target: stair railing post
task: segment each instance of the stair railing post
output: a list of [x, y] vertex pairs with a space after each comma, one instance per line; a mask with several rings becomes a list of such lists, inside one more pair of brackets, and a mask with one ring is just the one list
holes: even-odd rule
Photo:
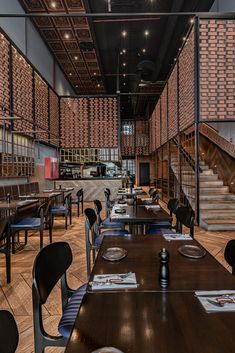
[[195, 220], [198, 225], [200, 224], [200, 182], [199, 159], [200, 147], [199, 134], [200, 112], [200, 43], [199, 22], [199, 18], [195, 17], [194, 25], [195, 31], [195, 56], [194, 60], [195, 70]]

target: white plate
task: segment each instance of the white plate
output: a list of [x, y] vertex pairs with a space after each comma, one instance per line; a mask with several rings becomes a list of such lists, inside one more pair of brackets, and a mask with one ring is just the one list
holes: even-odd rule
[[121, 351], [120, 350], [113, 347], [103, 347], [101, 348], [100, 348], [96, 350], [91, 352], [92, 353], [125, 353]]

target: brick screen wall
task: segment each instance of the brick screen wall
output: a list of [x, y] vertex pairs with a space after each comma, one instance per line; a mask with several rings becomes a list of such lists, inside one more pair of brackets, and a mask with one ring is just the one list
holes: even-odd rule
[[161, 125], [162, 123], [161, 130], [161, 144], [165, 144], [167, 142], [168, 134], [168, 109], [167, 104], [168, 106], [167, 97], [167, 92], [168, 88], [167, 85], [166, 85], [162, 93], [161, 98]]
[[182, 51], [179, 58], [179, 119], [179, 125], [180, 131], [184, 130], [194, 122], [195, 112], [195, 45], [194, 36], [195, 34], [193, 29], [191, 33], [188, 38]]
[[161, 101], [159, 100], [156, 107], [155, 122], [155, 128], [156, 132], [155, 141], [156, 149], [158, 149], [161, 145]]
[[169, 112], [168, 110], [169, 118], [169, 139], [173, 138], [178, 132], [178, 107], [177, 109], [178, 101], [178, 86], [177, 82], [178, 70], [178, 65], [175, 65], [175, 66], [172, 72], [168, 81], [168, 106]]
[[235, 119], [235, 20], [215, 20], [211, 19], [207, 20], [202, 20], [200, 20], [200, 110], [201, 120], [214, 120]]
[[[58, 139], [59, 137], [59, 100], [57, 94], [56, 95], [52, 89], [49, 89], [49, 98], [50, 118], [50, 133], [51, 131], [50, 138], [53, 139]], [[54, 140], [50, 141], [50, 142], [56, 145], [59, 145], [59, 141]]]
[[135, 154], [135, 124], [134, 120], [122, 120], [121, 125], [121, 155], [124, 156], [134, 156]]
[[[48, 101], [49, 97], [48, 96], [48, 86], [44, 80], [36, 73], [35, 74], [35, 116], [36, 130], [49, 131], [49, 114], [48, 107], [49, 109]], [[47, 142], [48, 140], [48, 133], [44, 132], [42, 133], [37, 133], [36, 135], [39, 140]]]
[[101, 147], [111, 147], [113, 148], [118, 146], [118, 125], [117, 102], [116, 98], [106, 97], [108, 98], [62, 98], [60, 108], [60, 126], [62, 142], [61, 146], [64, 148]]
[[0, 38], [0, 49], [1, 53], [0, 58], [0, 103], [1, 107], [0, 108], [4, 108], [8, 111], [10, 104], [10, 100], [9, 79], [9, 42], [5, 39], [3, 35], [1, 33]]
[[137, 120], [136, 123], [136, 152], [135, 154], [140, 156], [149, 155], [149, 126], [148, 121], [143, 121]]

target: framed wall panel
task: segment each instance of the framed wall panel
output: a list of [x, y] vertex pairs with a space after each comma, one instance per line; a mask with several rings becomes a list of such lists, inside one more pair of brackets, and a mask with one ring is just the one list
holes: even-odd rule
[[179, 57], [179, 124], [180, 132], [186, 128], [191, 125], [194, 121], [195, 113], [195, 34], [193, 29], [187, 40]]
[[169, 78], [168, 83], [168, 107], [169, 127], [169, 132], [168, 130], [169, 135], [169, 139], [170, 139], [177, 135], [178, 131], [178, 86], [177, 81], [178, 71], [178, 67], [176, 64]]
[[[13, 90], [13, 109], [15, 114], [20, 116], [23, 119], [14, 121], [14, 129], [18, 131], [29, 131], [33, 130], [34, 126], [33, 117], [33, 70], [29, 63], [25, 59], [13, 46], [12, 48], [12, 68]], [[32, 136], [31, 132], [26, 135]]]
[[235, 120], [235, 35], [235, 20], [219, 19], [200, 19], [199, 25], [200, 29], [200, 117], [202, 121], [209, 120]]

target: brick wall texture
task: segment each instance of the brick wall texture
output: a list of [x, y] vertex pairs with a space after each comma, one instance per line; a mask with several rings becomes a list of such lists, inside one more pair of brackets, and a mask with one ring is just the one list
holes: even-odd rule
[[214, 120], [235, 119], [235, 20], [215, 20], [211, 19], [207, 20], [200, 20], [200, 105], [200, 110], [201, 120]]

